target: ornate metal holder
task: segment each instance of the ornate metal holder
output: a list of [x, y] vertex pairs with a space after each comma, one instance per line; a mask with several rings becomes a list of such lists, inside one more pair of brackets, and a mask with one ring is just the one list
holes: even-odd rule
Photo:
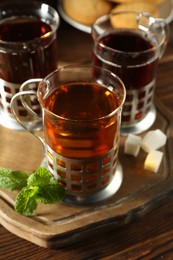
[[151, 82], [151, 83], [139, 89], [131, 90], [127, 90], [126, 93], [126, 102], [124, 103], [122, 115], [123, 121], [123, 123], [121, 127], [121, 133], [122, 135], [126, 135], [130, 133], [140, 133], [150, 128], [153, 124], [156, 118], [156, 111], [155, 107], [153, 103], [154, 90], [155, 82]]
[[102, 201], [110, 197], [115, 194], [121, 185], [123, 177], [123, 173], [122, 168], [120, 163], [116, 161], [117, 155], [117, 150], [112, 149], [111, 151], [102, 157], [88, 160], [79, 160], [67, 158], [60, 155], [53, 151], [50, 147], [46, 145], [46, 158], [43, 163], [50, 171], [53, 176], [66, 188], [67, 192], [65, 202], [70, 204], [83, 205], [91, 204]]

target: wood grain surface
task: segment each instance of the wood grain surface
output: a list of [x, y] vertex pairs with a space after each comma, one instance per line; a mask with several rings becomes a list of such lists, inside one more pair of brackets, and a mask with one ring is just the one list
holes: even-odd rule
[[[119, 159], [123, 169], [123, 181], [119, 190], [109, 199], [101, 203], [90, 206], [78, 206], [62, 203], [47, 205], [40, 205], [33, 216], [29, 218], [22, 216], [15, 212], [13, 208], [16, 195], [16, 192], [8, 192], [5, 190], [0, 190], [0, 218], [1, 224], [13, 233], [40, 246], [46, 247], [55, 248], [76, 243], [90, 237], [97, 231], [97, 233], [104, 233], [113, 228], [119, 227], [126, 224], [135, 219], [144, 215], [148, 212], [167, 199], [168, 196], [173, 193], [173, 163], [170, 159], [173, 152], [173, 142], [171, 134], [173, 131], [173, 119], [171, 115], [161, 103], [157, 100], [156, 104], [157, 110], [157, 117], [152, 129], [161, 129], [167, 136], [167, 144], [161, 149], [164, 153], [164, 158], [157, 174], [151, 172], [144, 169], [144, 163], [146, 156], [145, 151], [141, 151], [137, 158], [124, 154], [124, 144], [126, 137], [121, 136]], [[15, 138], [16, 142], [13, 142], [13, 150], [21, 149], [20, 144], [25, 142], [25, 150], [20, 157], [21, 161], [27, 158], [25, 167], [30, 168], [27, 162], [32, 162], [33, 158], [38, 162], [40, 150], [36, 138], [31, 140], [28, 136], [15, 133]], [[9, 151], [9, 157], [15, 164], [12, 169], [16, 167], [16, 161], [19, 162], [18, 158], [11, 158], [11, 154], [15, 154], [15, 151]], [[6, 147], [6, 143], [2, 144]]]
[[[0, 226], [0, 259], [62, 259], [66, 260], [71, 259], [122, 259], [173, 259], [173, 205], [172, 194], [168, 194], [164, 201], [155, 205], [154, 209], [142, 216], [132, 221], [125, 223], [119, 227], [113, 225], [106, 229], [103, 233], [96, 229], [87, 238], [69, 245], [63, 245], [59, 248], [55, 249], [42, 248], [32, 243], [18, 237], [7, 230], [2, 226]], [[34, 139], [34, 137], [25, 132], [16, 132], [0, 127], [0, 166], [33, 171], [40, 163], [43, 157], [41, 144]], [[86, 62], [90, 60], [92, 42], [89, 35], [79, 31], [62, 22], [59, 32], [59, 64], [74, 63], [78, 61]], [[165, 107], [168, 112], [167, 116], [173, 117], [173, 54], [173, 41], [171, 36], [168, 47], [164, 56], [159, 65], [157, 81], [156, 96]], [[173, 139], [173, 133], [171, 129], [169, 133], [171, 142]], [[172, 160], [172, 154], [169, 154], [169, 160]], [[23, 140], [27, 139], [28, 144]], [[173, 185], [171, 181], [169, 186]], [[33, 149], [35, 152], [33, 155]]]

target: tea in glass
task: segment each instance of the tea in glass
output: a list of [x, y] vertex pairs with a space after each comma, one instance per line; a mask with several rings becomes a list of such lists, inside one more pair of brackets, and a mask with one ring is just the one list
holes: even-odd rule
[[[123, 12], [119, 13], [114, 13], [98, 18], [95, 22], [92, 28], [92, 34], [94, 42], [93, 47], [93, 64], [109, 70], [118, 75], [122, 80], [125, 85], [127, 91], [126, 100], [123, 108], [122, 117], [122, 125], [121, 132], [125, 134], [130, 132], [139, 133], [149, 128], [153, 124], [156, 117], [156, 112], [153, 100], [154, 96], [155, 85], [158, 62], [164, 51], [167, 40], [167, 27], [166, 22], [162, 19], [153, 18], [149, 14], [132, 12]], [[117, 27], [115, 22], [121, 19], [127, 19], [127, 25], [121, 27], [119, 21]], [[133, 22], [131, 27], [131, 22]]]
[[[59, 14], [51, 6], [37, 2], [19, 1], [12, 1], [14, 2], [0, 3], [0, 14], [1, 18], [0, 25], [0, 98], [0, 123], [6, 127], [13, 129], [17, 129], [20, 128], [14, 119], [11, 112], [10, 103], [13, 95], [18, 92], [22, 83], [31, 78], [42, 78], [57, 68], [57, 29], [59, 25]], [[18, 112], [24, 121], [30, 121], [32, 118], [27, 111], [23, 109], [20, 100], [16, 105]], [[28, 104], [37, 112], [41, 109], [35, 97], [32, 97], [32, 99], [28, 100]], [[37, 84], [33, 84], [27, 87], [31, 89], [37, 89]]]
[[[122, 169], [118, 160], [118, 155], [120, 134], [121, 114], [122, 108], [125, 98], [125, 89], [121, 80], [114, 74], [107, 70], [91, 65], [71, 65], [59, 69], [50, 74], [39, 83], [37, 94], [38, 100], [42, 108], [42, 117], [43, 123], [44, 139], [41, 140], [44, 146], [47, 165], [51, 173], [63, 186], [66, 190], [67, 194], [66, 201], [78, 204], [86, 204], [101, 201], [113, 195], [119, 188], [122, 182]], [[19, 97], [32, 94], [26, 91], [22, 91], [13, 97], [13, 101]], [[12, 107], [13, 113], [18, 121], [22, 124], [21, 120], [16, 116], [15, 109], [12, 101]], [[30, 129], [24, 128], [32, 133]]]

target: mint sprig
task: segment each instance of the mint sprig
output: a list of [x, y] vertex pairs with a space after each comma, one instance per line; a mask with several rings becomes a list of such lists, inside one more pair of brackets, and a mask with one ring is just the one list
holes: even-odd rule
[[25, 186], [17, 196], [14, 207], [17, 212], [23, 215], [28, 216], [32, 215], [32, 213], [36, 210], [37, 206], [37, 192], [39, 188], [40, 187], [31, 187], [27, 186], [26, 188]]
[[47, 204], [58, 202], [64, 199], [65, 195], [65, 191], [63, 187], [51, 176], [48, 170], [44, 167], [39, 167], [35, 172], [29, 175], [21, 171], [12, 171], [4, 168], [0, 168], [0, 188], [5, 188], [10, 191], [16, 190], [20, 190], [16, 198], [14, 207], [17, 212], [23, 215], [28, 216], [32, 215], [36, 209], [39, 202]]
[[21, 171], [11, 171], [5, 168], [0, 168], [0, 188], [5, 188], [10, 191], [16, 190], [20, 190], [22, 188], [27, 185], [27, 181], [28, 175], [25, 173]]

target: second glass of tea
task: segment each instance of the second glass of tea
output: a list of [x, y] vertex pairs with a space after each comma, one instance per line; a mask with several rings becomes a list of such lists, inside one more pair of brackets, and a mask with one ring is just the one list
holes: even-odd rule
[[156, 117], [156, 109], [153, 101], [154, 97], [156, 77], [158, 62], [164, 52], [168, 37], [168, 26], [164, 19], [156, 18], [151, 17], [148, 13], [129, 12], [112, 13], [101, 17], [96, 20], [92, 27], [93, 47], [93, 64], [109, 70], [118, 75], [122, 80], [126, 88], [126, 100], [123, 107], [121, 133], [125, 135], [129, 133], [140, 133], [150, 128], [154, 122]]
[[[26, 130], [35, 135], [41, 140], [45, 151], [46, 164], [53, 176], [63, 185], [66, 190], [66, 202], [78, 204], [90, 204], [104, 200], [116, 193], [120, 186], [123, 178], [121, 165], [118, 161], [118, 154], [120, 135], [121, 113], [123, 104], [125, 99], [126, 91], [123, 83], [115, 74], [105, 69], [90, 65], [70, 65], [58, 69], [50, 74], [39, 83], [37, 94], [38, 100], [42, 108], [42, 114], [44, 138], [40, 137], [27, 126], [23, 124], [20, 117], [16, 111], [15, 102], [18, 98], [33, 94], [35, 91], [22, 91], [13, 96], [11, 107], [14, 115], [17, 120]], [[34, 82], [35, 78], [30, 81]], [[28, 84], [26, 81], [23, 85]]]
[[[18, 0], [6, 1], [0, 4], [0, 124], [8, 128], [15, 129], [21, 129], [20, 125], [17, 124], [11, 112], [10, 105], [10, 101], [14, 94], [18, 92], [22, 83], [27, 80], [34, 77], [41, 78], [45, 76], [57, 68], [57, 30], [59, 26], [59, 16], [56, 10], [52, 7], [44, 3], [26, 0], [22, 1]], [[23, 108], [20, 101], [15, 105], [18, 110], [18, 114], [26, 121], [31, 121], [31, 115], [26, 111]], [[32, 105], [33, 109], [38, 112], [40, 107], [34, 96], [28, 102]], [[29, 89], [37, 89], [37, 83], [29, 85]], [[38, 123], [32, 127], [42, 128], [42, 125]]]

